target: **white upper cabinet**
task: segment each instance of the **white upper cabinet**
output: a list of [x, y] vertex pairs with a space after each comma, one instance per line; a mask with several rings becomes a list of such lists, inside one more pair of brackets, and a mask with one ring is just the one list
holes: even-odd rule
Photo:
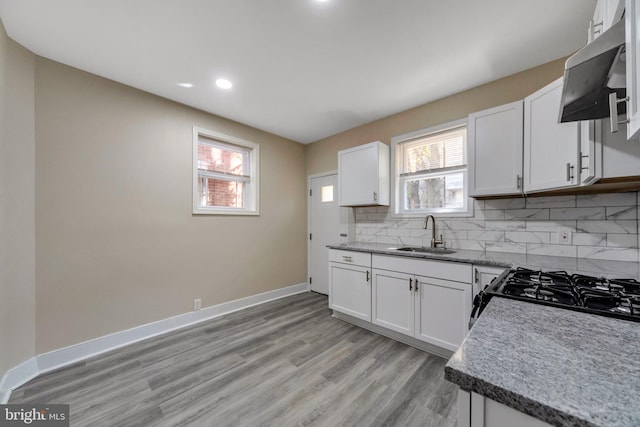
[[338, 151], [339, 185], [339, 201], [341, 206], [348, 206], [389, 205], [390, 180], [389, 175], [389, 146], [381, 142], [378, 141], [344, 150]]
[[625, 23], [625, 27], [626, 71], [626, 87], [628, 99], [627, 112], [628, 119], [627, 132], [627, 139], [634, 139], [638, 137], [640, 132], [640, 88], [639, 84], [640, 56], [640, 35], [638, 30], [640, 26], [640, 13], [637, 1], [633, 0], [626, 0]]
[[580, 174], [578, 170], [580, 142], [580, 122], [558, 123], [559, 108], [561, 100], [562, 78], [555, 81], [524, 99], [524, 192], [533, 192], [574, 186], [579, 183]]
[[625, 3], [624, 5], [624, 0], [598, 0], [596, 4], [592, 21], [590, 22], [588, 36], [588, 43], [600, 36], [605, 31], [622, 18], [624, 11]]
[[628, 141], [626, 133], [621, 131], [616, 133], [610, 133], [608, 120], [604, 120], [602, 128], [602, 178], [606, 179], [613, 178], [620, 178], [636, 176], [640, 176], [640, 143], [637, 141]]
[[470, 189], [469, 196], [487, 196], [511, 194], [518, 194], [522, 192], [523, 146], [523, 100], [471, 114], [468, 118], [468, 164]]

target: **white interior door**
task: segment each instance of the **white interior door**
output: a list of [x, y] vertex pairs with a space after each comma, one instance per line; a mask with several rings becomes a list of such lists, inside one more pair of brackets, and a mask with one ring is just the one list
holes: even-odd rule
[[309, 232], [309, 273], [311, 290], [327, 295], [329, 291], [328, 278], [328, 250], [326, 245], [347, 242], [347, 229], [346, 224], [342, 224], [341, 217], [341, 209], [347, 210], [351, 208], [340, 208], [338, 201], [338, 180], [337, 173], [328, 175], [314, 177], [310, 177]]

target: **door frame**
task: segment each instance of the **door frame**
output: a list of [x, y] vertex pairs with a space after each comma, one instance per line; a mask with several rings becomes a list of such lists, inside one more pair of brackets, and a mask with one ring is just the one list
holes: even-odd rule
[[[312, 179], [338, 174], [338, 170], [329, 171], [310, 175], [308, 175], [307, 180], [307, 194], [310, 194], [311, 189], [311, 185]], [[311, 271], [311, 240], [306, 238], [307, 242], [307, 272], [306, 276], [307, 280], [307, 291], [311, 291], [311, 285], [309, 282], [309, 275]], [[311, 216], [311, 212], [312, 208], [311, 203], [311, 196], [307, 196], [307, 237], [311, 232], [311, 227], [312, 223]], [[339, 193], [336, 190], [335, 194], [336, 198]]]

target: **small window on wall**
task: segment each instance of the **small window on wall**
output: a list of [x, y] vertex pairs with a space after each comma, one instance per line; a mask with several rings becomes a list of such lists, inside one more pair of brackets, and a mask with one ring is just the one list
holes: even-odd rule
[[259, 189], [258, 182], [259, 148], [258, 144], [223, 134], [194, 127], [193, 138], [193, 214], [254, 215], [258, 214]]
[[469, 208], [467, 182], [467, 132], [466, 121], [434, 129], [427, 129], [398, 137], [392, 140], [395, 157], [395, 213], [404, 216], [443, 213], [457, 215], [468, 214]]
[[333, 202], [334, 200], [334, 187], [333, 185], [329, 185], [327, 186], [322, 186], [321, 189], [321, 202], [326, 203]]

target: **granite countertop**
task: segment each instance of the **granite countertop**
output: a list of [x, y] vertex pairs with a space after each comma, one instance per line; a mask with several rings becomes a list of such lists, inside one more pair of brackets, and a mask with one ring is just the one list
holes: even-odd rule
[[554, 271], [561, 270], [571, 274], [578, 273], [610, 278], [633, 278], [640, 281], [640, 264], [636, 262], [615, 261], [577, 258], [517, 254], [497, 252], [490, 252], [467, 250], [458, 250], [451, 254], [442, 254], [422, 253], [398, 251], [398, 246], [387, 244], [356, 242], [328, 245], [328, 248], [388, 255], [466, 263], [496, 267], [510, 268], [521, 267], [537, 270]]
[[640, 323], [500, 298], [493, 298], [464, 341], [445, 367], [445, 378], [466, 390], [475, 392], [554, 425], [591, 426], [640, 426], [640, 359], [638, 347], [640, 343]]

